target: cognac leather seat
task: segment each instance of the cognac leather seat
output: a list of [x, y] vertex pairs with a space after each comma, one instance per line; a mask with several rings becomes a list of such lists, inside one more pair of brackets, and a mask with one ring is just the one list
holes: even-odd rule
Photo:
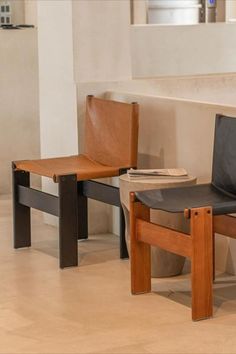
[[74, 156], [51, 158], [47, 159], [18, 161], [15, 164], [16, 169], [23, 170], [35, 174], [46, 177], [52, 178], [54, 182], [58, 182], [58, 177], [64, 175], [72, 174], [72, 173], [77, 175], [77, 181], [81, 181], [91, 179], [119, 176], [119, 167], [110, 166], [106, 166], [95, 161], [91, 159], [85, 155], [76, 155]]
[[78, 181], [108, 177], [118, 176], [121, 169], [135, 167], [137, 163], [138, 122], [138, 105], [106, 100], [98, 98], [88, 95], [86, 105], [85, 136], [84, 152], [82, 155], [44, 159], [13, 162], [17, 170], [22, 170], [42, 176], [52, 178], [54, 182], [58, 182], [58, 177], [63, 175], [76, 174]]

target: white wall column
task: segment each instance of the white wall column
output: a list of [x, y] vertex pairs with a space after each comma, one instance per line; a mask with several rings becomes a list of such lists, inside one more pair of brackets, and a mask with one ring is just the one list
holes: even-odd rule
[[[71, 155], [78, 153], [77, 105], [76, 94], [76, 86], [74, 82], [73, 49], [72, 20], [72, 2], [69, 0], [51, 1], [38, 1], [38, 39], [39, 61], [39, 80], [40, 102], [40, 132], [41, 154], [41, 158]], [[57, 187], [46, 179], [43, 183], [43, 188], [51, 192]]]

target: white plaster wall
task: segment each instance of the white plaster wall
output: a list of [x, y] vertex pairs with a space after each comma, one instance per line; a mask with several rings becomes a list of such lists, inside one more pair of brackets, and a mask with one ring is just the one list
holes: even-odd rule
[[[234, 92], [236, 85], [236, 78], [235, 74], [225, 74], [221, 75], [214, 75], [206, 76], [202, 75], [191, 77], [176, 77], [159, 79], [143, 80], [146, 82], [145, 93], [152, 95], [171, 96], [169, 97], [186, 98], [192, 100], [196, 100], [200, 101], [213, 103], [218, 104], [231, 105], [235, 105], [235, 97]], [[142, 92], [139, 90], [140, 94]]]
[[[117, 91], [155, 96], [160, 96], [180, 98], [185, 98], [196, 101], [235, 106], [236, 74], [219, 74], [217, 75], [208, 75], [188, 76], [170, 77], [147, 79], [139, 79], [123, 81], [95, 82], [78, 83], [78, 94], [80, 101], [85, 100], [86, 94], [104, 95], [106, 91]], [[79, 115], [81, 119], [83, 114]]]
[[37, 1], [39, 0], [24, 0], [25, 16], [25, 23], [28, 24], [33, 25], [37, 27]]
[[196, 76], [194, 77], [181, 77], [160, 79], [154, 80], [150, 80], [149, 93], [153, 94], [157, 94], [157, 92], [163, 96], [168, 96], [181, 98], [185, 98], [193, 100], [197, 100], [205, 102], [209, 102], [217, 104], [230, 105], [235, 106], [235, 98], [236, 78], [236, 74], [224, 74], [222, 75]]
[[236, 55], [235, 36], [236, 38], [236, 24], [222, 23], [215, 23], [213, 24], [202, 24], [187, 26], [133, 25], [131, 29], [132, 70], [133, 77], [140, 78], [167, 76], [175, 76], [205, 74], [236, 72], [236, 63], [234, 59]]
[[147, 14], [148, 4], [148, 0], [131, 0], [132, 20], [132, 24], [147, 24]]
[[[72, 5], [70, 0], [52, 1], [39, 1], [37, 10], [38, 14], [38, 34], [39, 68], [40, 126], [41, 158], [49, 157], [64, 156], [78, 153], [77, 105], [76, 98], [76, 86], [74, 82], [73, 51], [72, 12]], [[45, 179], [43, 182], [43, 189], [56, 194], [57, 185]]]
[[38, 80], [37, 40], [37, 32], [33, 29], [27, 29], [19, 31], [14, 31], [0, 30], [0, 106], [0, 156], [1, 172], [0, 193], [9, 193], [11, 188], [11, 161], [25, 159], [38, 158], [40, 153], [39, 128]]
[[76, 82], [101, 81], [124, 80], [131, 79], [130, 37], [130, 1], [104, 0], [81, 0], [79, 1], [73, 1], [73, 25], [74, 47], [75, 69]]
[[17, 24], [24, 24], [25, 22], [25, 15], [24, 0], [9, 0], [11, 4], [12, 13], [11, 17], [12, 21], [12, 23], [16, 25]]
[[[151, 79], [133, 80], [129, 82], [116, 83], [116, 90], [125, 90], [130, 92], [143, 94], [182, 98], [186, 98], [192, 100], [197, 100], [203, 102], [235, 106], [236, 74], [219, 74], [217, 75], [204, 75], [194, 76], [170, 77]], [[110, 82], [107, 89], [111, 86]]]
[[77, 121], [76, 98], [76, 87], [74, 82], [73, 59], [72, 26], [72, 13], [71, 2], [67, 0], [57, 1], [38, 1], [38, 40], [39, 62], [40, 105], [40, 116], [41, 150], [42, 157], [77, 153]]

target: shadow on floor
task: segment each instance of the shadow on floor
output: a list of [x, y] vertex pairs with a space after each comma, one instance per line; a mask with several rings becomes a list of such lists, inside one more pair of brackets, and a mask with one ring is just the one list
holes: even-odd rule
[[[173, 282], [172, 280], [166, 278], [166, 283], [164, 279], [159, 280], [155, 279], [152, 287], [153, 291], [156, 295], [164, 297], [169, 299], [175, 302], [185, 306], [191, 308], [191, 286], [189, 277], [188, 277], [184, 279], [173, 278]], [[224, 306], [227, 302], [231, 302], [230, 307], [230, 311], [232, 314], [236, 314], [236, 277], [225, 274], [218, 274], [213, 286], [214, 306], [216, 308], [215, 311], [218, 311], [223, 304]]]
[[[99, 264], [118, 259], [119, 257], [119, 240], [116, 236], [108, 234], [108, 235], [95, 235], [90, 236], [88, 240], [78, 242], [79, 262], [79, 266], [83, 266]], [[41, 252], [55, 258], [59, 258], [58, 241], [54, 239], [55, 240], [50, 240], [34, 241], [32, 246], [34, 250]]]

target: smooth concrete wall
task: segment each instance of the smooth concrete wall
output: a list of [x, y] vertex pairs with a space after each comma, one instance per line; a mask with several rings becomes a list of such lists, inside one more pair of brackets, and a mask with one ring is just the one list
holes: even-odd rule
[[39, 128], [38, 78], [37, 41], [37, 32], [33, 29], [25, 29], [18, 31], [12, 31], [0, 30], [0, 106], [0, 120], [1, 124], [0, 135], [0, 150], [1, 172], [0, 193], [9, 193], [11, 188], [11, 161], [14, 160], [38, 158], [40, 153]]
[[[86, 82], [78, 83], [78, 96], [80, 101], [85, 100], [86, 94], [94, 94], [103, 95], [107, 91], [112, 90], [124, 92], [141, 94], [153, 96], [161, 96], [179, 98], [184, 98], [208, 103], [221, 104], [229, 106], [235, 106], [236, 74], [219, 74], [217, 75], [208, 75], [188, 76], [170, 77], [147, 79], [140, 79], [121, 81], [116, 81]], [[82, 110], [80, 117], [84, 114]]]
[[[193, 76], [171, 77], [149, 79], [133, 80], [129, 82], [119, 82], [114, 86], [118, 91], [126, 88], [126, 92], [130, 92], [156, 96], [162, 96], [179, 98], [183, 98], [218, 104], [229, 105], [235, 106], [236, 74], [220, 74], [216, 75], [205, 75]], [[112, 83], [107, 83], [107, 89], [109, 90]]]
[[[38, 40], [39, 62], [39, 81], [40, 113], [40, 131], [41, 153], [42, 158], [49, 157], [64, 156], [78, 153], [77, 105], [76, 98], [76, 86], [74, 82], [73, 59], [72, 9], [71, 1], [39, 1], [37, 10], [38, 16]], [[43, 179], [43, 189], [52, 193], [57, 191], [57, 185], [46, 179]]]
[[25, 24], [33, 25], [37, 27], [37, 1], [39, 0], [24, 0], [25, 18]]
[[235, 106], [235, 98], [236, 78], [236, 74], [222, 74], [220, 75], [212, 75], [188, 77], [182, 77], [168, 78], [152, 80], [145, 80], [147, 85], [145, 92], [154, 95], [158, 95], [182, 98], [186, 98], [192, 100], [196, 100], [204, 102], [208, 102], [217, 104], [230, 105]]
[[[106, 95], [111, 99], [119, 100], [127, 102], [137, 101], [140, 105], [139, 153], [139, 167], [166, 168], [183, 167], [192, 175], [197, 176], [199, 183], [209, 182], [211, 178], [212, 155], [213, 149], [214, 132], [215, 116], [217, 112], [236, 117], [236, 107], [230, 107], [219, 105], [169, 98], [140, 95], [135, 95], [124, 93], [111, 92]], [[216, 239], [216, 265], [217, 269], [234, 274], [236, 273], [236, 240], [226, 238], [218, 235]]]
[[124, 80], [131, 79], [130, 35], [130, 1], [104, 0], [81, 0], [72, 2], [73, 10], [73, 30], [74, 52], [75, 74], [76, 82]]
[[42, 157], [52, 157], [60, 155], [65, 155], [77, 153], [77, 134], [76, 86], [74, 82], [73, 61], [72, 24], [72, 10], [70, 1], [55, 1], [38, 1], [38, 40], [39, 62], [40, 112], [40, 121], [41, 153]]
[[132, 74], [134, 78], [141, 78], [167, 76], [174, 76], [207, 74], [236, 72], [236, 62], [234, 59], [236, 55], [235, 36], [236, 38], [236, 24], [221, 23], [201, 24], [189, 26], [147, 25], [131, 25]]
[[148, 4], [148, 0], [131, 0], [131, 14], [132, 24], [147, 24], [147, 20]]
[[20, 24], [24, 24], [25, 22], [25, 15], [24, 0], [9, 0], [11, 5], [11, 19], [13, 24], [15, 25]]

